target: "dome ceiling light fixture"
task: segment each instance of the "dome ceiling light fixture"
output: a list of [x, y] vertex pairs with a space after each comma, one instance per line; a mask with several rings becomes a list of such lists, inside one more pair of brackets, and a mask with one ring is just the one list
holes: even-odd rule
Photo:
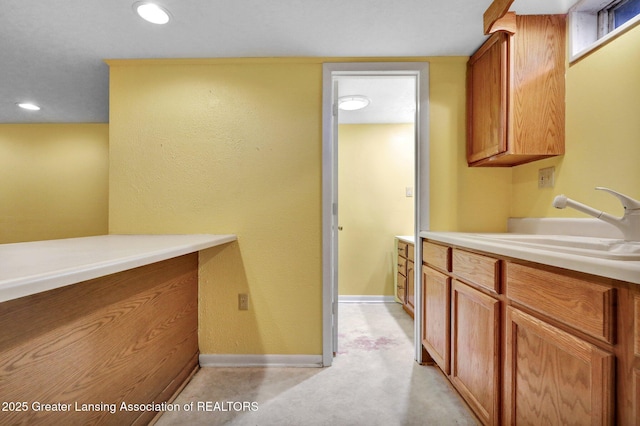
[[142, 18], [148, 22], [160, 25], [167, 24], [170, 19], [170, 15], [168, 11], [162, 7], [154, 3], [143, 1], [134, 3], [133, 8], [136, 13]]
[[364, 96], [360, 95], [351, 95], [339, 97], [338, 101], [338, 105], [339, 109], [348, 111], [352, 111], [362, 109], [366, 107], [370, 104], [370, 99]]
[[27, 102], [20, 102], [15, 104], [22, 109], [33, 111], [39, 111], [41, 108], [37, 105], [33, 103]]

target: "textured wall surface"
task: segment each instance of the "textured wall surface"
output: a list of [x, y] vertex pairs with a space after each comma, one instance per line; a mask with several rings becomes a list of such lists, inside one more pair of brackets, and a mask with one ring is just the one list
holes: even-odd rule
[[109, 129], [107, 124], [1, 124], [0, 129], [0, 243], [20, 242], [107, 234], [108, 228], [108, 135]]
[[394, 236], [399, 235], [414, 235], [414, 197], [406, 197], [405, 187], [414, 188], [415, 150], [415, 133], [413, 124], [357, 124], [341, 125], [339, 129], [339, 190], [339, 224], [344, 228], [339, 233], [339, 295], [394, 295], [393, 265], [398, 261], [394, 257]]
[[[321, 194], [322, 138], [322, 58], [274, 59], [110, 61], [110, 147], [109, 232], [115, 233], [237, 233], [239, 242], [202, 253], [200, 271], [200, 351], [206, 354], [320, 354], [322, 350]], [[466, 58], [412, 58], [430, 62], [430, 130], [432, 227], [442, 230], [470, 227], [486, 230], [501, 230], [507, 221], [510, 170], [468, 170], [464, 159], [465, 85]], [[250, 293], [250, 311], [237, 311], [237, 293]]]
[[432, 62], [430, 66], [430, 138], [429, 142], [430, 154], [430, 229], [436, 231], [495, 232], [505, 231], [510, 205], [512, 169], [508, 168], [468, 168], [466, 160], [466, 63], [468, 58], [449, 58]]
[[[639, 25], [569, 67], [566, 77], [566, 152], [564, 156], [514, 168], [512, 217], [540, 217], [553, 216], [588, 217], [572, 209], [558, 210], [551, 205], [554, 196], [563, 193], [569, 197], [616, 215], [622, 215], [623, 210], [618, 200], [607, 194], [594, 190], [594, 186], [606, 186], [640, 200], [640, 168], [637, 163], [640, 157], [640, 34]], [[549, 189], [537, 189], [537, 169], [552, 166], [556, 168], [556, 187]]]
[[[316, 64], [299, 63], [233, 62], [182, 64], [136, 64], [111, 67], [110, 210], [110, 233], [236, 233], [239, 242], [223, 249], [204, 252], [200, 271], [200, 350], [204, 353], [240, 353], [321, 354], [321, 121], [320, 109], [322, 88], [321, 67]], [[250, 293], [250, 311], [239, 311], [237, 298], [239, 292]]]

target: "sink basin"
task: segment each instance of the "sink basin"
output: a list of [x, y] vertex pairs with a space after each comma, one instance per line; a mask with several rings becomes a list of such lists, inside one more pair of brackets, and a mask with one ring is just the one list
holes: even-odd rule
[[640, 241], [627, 241], [619, 239], [557, 235], [519, 234], [472, 234], [476, 237], [482, 239], [499, 243], [532, 248], [606, 259], [616, 260], [635, 261], [640, 260]]

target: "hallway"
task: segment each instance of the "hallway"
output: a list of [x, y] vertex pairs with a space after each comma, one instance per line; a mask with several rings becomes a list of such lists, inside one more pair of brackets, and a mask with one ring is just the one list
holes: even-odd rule
[[202, 368], [174, 402], [181, 406], [194, 402], [194, 411], [167, 412], [156, 422], [159, 426], [184, 424], [197, 425], [319, 425], [353, 426], [368, 425], [477, 425], [477, 421], [444, 376], [434, 367], [420, 366], [412, 360], [413, 322], [397, 303], [367, 304], [340, 303], [339, 351], [330, 368]]

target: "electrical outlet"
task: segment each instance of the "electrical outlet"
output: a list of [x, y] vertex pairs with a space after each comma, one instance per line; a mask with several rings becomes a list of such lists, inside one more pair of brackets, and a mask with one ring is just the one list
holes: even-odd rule
[[249, 300], [248, 294], [244, 293], [240, 293], [242, 294], [238, 294], [238, 309], [241, 310], [248, 310]]
[[550, 188], [554, 187], [554, 183], [555, 167], [549, 167], [547, 168], [539, 169], [538, 178], [538, 188]]

